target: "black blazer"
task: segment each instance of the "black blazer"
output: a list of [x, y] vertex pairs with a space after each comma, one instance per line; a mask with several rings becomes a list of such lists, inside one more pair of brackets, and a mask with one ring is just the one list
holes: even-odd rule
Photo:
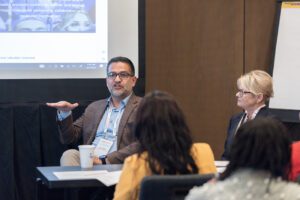
[[[237, 131], [237, 127], [239, 123], [242, 118], [246, 113], [244, 112], [242, 112], [238, 114], [231, 117], [227, 131], [227, 137], [225, 141], [224, 148], [224, 152], [222, 155], [221, 159], [224, 160], [229, 160], [230, 150], [232, 143], [234, 139], [235, 133]], [[276, 118], [270, 111], [266, 106], [262, 108], [261, 108], [257, 114], [255, 118], [262, 117], [271, 117]]]

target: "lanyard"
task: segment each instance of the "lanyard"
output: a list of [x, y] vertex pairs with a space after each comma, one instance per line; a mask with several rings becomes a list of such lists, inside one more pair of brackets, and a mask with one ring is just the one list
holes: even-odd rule
[[[108, 130], [111, 117], [113, 110], [113, 109], [110, 105], [108, 112], [108, 114], [106, 120], [104, 129], [105, 137], [106, 138]], [[117, 126], [118, 123], [121, 117], [121, 115], [122, 111], [120, 109], [117, 116], [115, 119], [112, 131], [113, 131], [113, 136], [116, 136], [117, 132], [116, 130]]]

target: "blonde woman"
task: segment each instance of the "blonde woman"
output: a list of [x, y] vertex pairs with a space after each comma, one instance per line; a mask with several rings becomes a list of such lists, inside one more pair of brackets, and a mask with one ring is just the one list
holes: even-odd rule
[[224, 152], [222, 156], [222, 160], [228, 160], [230, 155], [230, 151], [231, 145], [234, 139], [236, 131], [241, 125], [247, 121], [252, 120], [259, 117], [274, 117], [270, 112], [266, 105], [266, 104], [271, 97], [273, 97], [273, 81], [271, 76], [267, 72], [260, 70], [254, 70], [241, 76], [237, 81], [237, 86], [238, 90], [236, 94], [237, 100], [237, 106], [243, 109], [244, 111], [232, 117], [230, 120], [227, 133], [227, 136], [224, 147]]

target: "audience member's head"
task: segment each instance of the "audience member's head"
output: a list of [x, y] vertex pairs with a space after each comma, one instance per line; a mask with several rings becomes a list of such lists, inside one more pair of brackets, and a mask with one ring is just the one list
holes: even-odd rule
[[225, 171], [220, 175], [220, 179], [223, 180], [230, 176], [234, 172], [239, 169], [246, 168], [268, 171], [273, 178], [278, 177], [286, 178], [289, 170], [290, 156], [290, 139], [286, 129], [283, 124], [276, 120], [271, 118], [259, 118], [250, 121], [241, 126], [238, 130], [236, 134], [235, 139], [232, 145], [229, 163]]
[[146, 151], [148, 154], [148, 159], [150, 168], [154, 174], [175, 174], [177, 173], [182, 174], [197, 173], [198, 171], [196, 164], [190, 154], [190, 152], [192, 145], [192, 139], [190, 135], [190, 131], [186, 123], [184, 115], [174, 98], [169, 93], [158, 91], [154, 91], [145, 96], [142, 101], [137, 112], [136, 120], [135, 135], [141, 146], [140, 154]]

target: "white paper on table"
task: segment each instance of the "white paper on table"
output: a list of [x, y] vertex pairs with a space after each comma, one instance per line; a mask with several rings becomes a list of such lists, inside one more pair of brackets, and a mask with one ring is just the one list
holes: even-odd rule
[[217, 167], [217, 173], [219, 173], [219, 174], [224, 172], [226, 168], [227, 167]]
[[114, 185], [118, 183], [120, 178], [121, 172], [123, 171], [112, 171], [114, 172], [109, 172], [106, 174], [104, 174], [97, 176], [97, 179], [105, 185], [108, 186]]
[[228, 165], [229, 161], [214, 161], [216, 167], [226, 167]]
[[57, 172], [53, 172], [53, 173], [58, 179], [62, 180], [66, 180], [83, 179], [97, 179], [96, 176], [101, 176], [102, 174], [106, 174], [109, 172], [106, 170], [97, 170], [93, 171], [73, 171]]
[[53, 172], [53, 173], [58, 179], [63, 180], [90, 179], [96, 179], [104, 184], [104, 185], [109, 186], [113, 185], [118, 183], [121, 173], [121, 171], [117, 171], [109, 172], [106, 170], [96, 170], [94, 171], [77, 171], [57, 172]]

